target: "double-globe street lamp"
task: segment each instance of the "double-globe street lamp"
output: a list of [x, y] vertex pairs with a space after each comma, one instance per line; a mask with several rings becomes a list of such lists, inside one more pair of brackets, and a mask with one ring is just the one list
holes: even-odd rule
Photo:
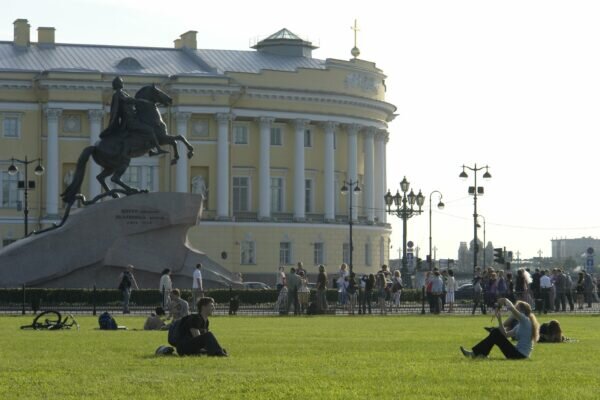
[[445, 205], [442, 201], [443, 196], [441, 192], [437, 190], [435, 190], [430, 193], [429, 198], [429, 248], [428, 265], [428, 269], [431, 271], [433, 268], [433, 263], [434, 263], [432, 251], [432, 197], [435, 193], [439, 195], [439, 200], [437, 205], [438, 209], [442, 210], [445, 206]]
[[349, 209], [348, 213], [349, 233], [349, 271], [351, 275], [353, 271], [353, 206], [353, 196], [359, 194], [361, 190], [358, 184], [360, 182], [351, 180], [349, 181], [343, 181], [343, 185], [339, 192], [343, 195], [347, 195], [350, 190], [352, 193], [349, 197]]
[[[387, 213], [391, 215], [395, 215], [403, 220], [403, 242], [402, 265], [402, 273], [404, 276], [408, 276], [407, 254], [407, 222], [411, 217], [421, 214], [425, 198], [419, 189], [418, 195], [415, 195], [412, 189], [407, 193], [410, 187], [410, 184], [405, 177], [400, 183], [400, 188], [402, 195], [398, 189], [396, 195], [391, 195], [389, 189], [384, 198], [387, 209]], [[391, 209], [393, 204], [396, 209]], [[415, 209], [415, 203], [419, 209]]]
[[465, 180], [468, 178], [468, 174], [466, 173], [465, 169], [467, 169], [474, 172], [474, 186], [469, 186], [468, 193], [474, 197], [473, 229], [474, 233], [473, 250], [473, 271], [474, 275], [477, 265], [479, 246], [477, 236], [477, 220], [478, 216], [477, 211], [477, 195], [484, 195], [484, 188], [480, 186], [477, 186], [477, 173], [485, 169], [485, 173], [483, 174], [483, 178], [487, 180], [491, 178], [491, 175], [488, 170], [489, 167], [487, 165], [483, 167], [478, 167], [475, 163], [473, 167], [462, 165], [462, 171], [459, 175], [460, 178]]
[[12, 176], [17, 175], [19, 170], [15, 163], [24, 165], [24, 180], [18, 180], [18, 188], [24, 190], [24, 237], [28, 237], [28, 216], [29, 212], [28, 203], [28, 189], [35, 189], [35, 181], [28, 181], [28, 166], [33, 163], [38, 163], [34, 170], [34, 175], [40, 176], [44, 174], [44, 168], [41, 164], [41, 158], [30, 160], [29, 161], [26, 155], [24, 160], [15, 158], [11, 158], [11, 164], [8, 169], [8, 174]]

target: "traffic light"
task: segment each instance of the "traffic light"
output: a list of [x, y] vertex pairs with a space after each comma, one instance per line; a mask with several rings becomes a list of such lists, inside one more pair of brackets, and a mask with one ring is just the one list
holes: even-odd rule
[[494, 262], [500, 264], [504, 264], [505, 262], [504, 256], [504, 252], [503, 248], [494, 248]]
[[[422, 270], [422, 260], [421, 258], [417, 258], [417, 262], [416, 266], [418, 271]], [[429, 257], [428, 255], [427, 257]]]

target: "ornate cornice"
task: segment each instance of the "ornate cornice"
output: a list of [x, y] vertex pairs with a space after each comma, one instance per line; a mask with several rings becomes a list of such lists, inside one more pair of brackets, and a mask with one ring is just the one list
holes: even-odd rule
[[396, 107], [392, 104], [377, 100], [347, 95], [343, 95], [332, 93], [282, 90], [272, 89], [260, 89], [246, 89], [245, 96], [251, 98], [284, 101], [305, 102], [338, 105], [353, 106], [371, 109], [385, 113], [391, 116], [396, 111]]
[[177, 84], [169, 84], [168, 87], [169, 91], [173, 93], [193, 94], [206, 95], [228, 95], [241, 94], [243, 89], [239, 86], [211, 85]]
[[0, 81], [0, 89], [29, 89], [33, 88], [33, 86], [32, 81], [20, 80], [7, 80], [3, 79], [1, 80]]
[[44, 113], [46, 116], [48, 120], [59, 119], [62, 114], [63, 109], [51, 108], [45, 108]]
[[42, 89], [55, 90], [89, 91], [99, 91], [106, 90], [111, 88], [111, 82], [95, 81], [81, 81], [59, 80], [42, 79], [38, 81], [38, 87]]
[[175, 118], [178, 123], [181, 122], [187, 122], [191, 117], [192, 113], [190, 112], [175, 112], [174, 115]]
[[335, 131], [339, 125], [339, 123], [337, 122], [331, 121], [328, 121], [321, 123], [322, 126], [326, 132], [335, 132]]

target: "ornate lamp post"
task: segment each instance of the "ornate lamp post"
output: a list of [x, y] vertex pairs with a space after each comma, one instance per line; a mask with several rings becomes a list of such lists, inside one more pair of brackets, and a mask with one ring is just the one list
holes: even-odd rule
[[474, 172], [474, 186], [469, 186], [468, 193], [474, 197], [473, 229], [474, 230], [473, 259], [473, 270], [474, 274], [477, 266], [478, 255], [479, 247], [477, 240], [477, 195], [484, 195], [484, 188], [480, 186], [479, 188], [477, 185], [477, 173], [485, 168], [485, 172], [482, 177], [487, 180], [491, 178], [491, 175], [488, 170], [489, 167], [487, 165], [483, 167], [477, 167], [477, 163], [472, 167], [463, 165], [462, 168], [463, 169], [459, 176], [462, 179], [467, 179], [468, 175], [464, 170], [467, 169]]
[[351, 180], [349, 181], [344, 181], [343, 186], [340, 190], [341, 195], [346, 195], [351, 189], [352, 194], [349, 198], [349, 209], [348, 213], [349, 231], [349, 269], [350, 275], [353, 271], [353, 211], [353, 196], [359, 194], [361, 190], [358, 184], [360, 182]]
[[441, 192], [437, 190], [435, 190], [430, 193], [429, 198], [429, 263], [428, 267], [431, 272], [433, 266], [432, 241], [432, 195], [437, 193], [439, 196], [439, 201], [437, 205], [438, 209], [442, 210], [446, 206], [442, 201], [443, 196]]
[[13, 158], [11, 160], [11, 164], [8, 169], [8, 174], [12, 176], [16, 175], [18, 172], [18, 167], [14, 164], [16, 163], [24, 165], [24, 180], [18, 182], [18, 189], [24, 189], [24, 237], [28, 237], [28, 216], [29, 212], [28, 203], [28, 189], [35, 189], [35, 181], [28, 181], [28, 165], [37, 162], [38, 164], [34, 170], [34, 175], [40, 176], [44, 174], [44, 168], [41, 164], [41, 158], [30, 160], [26, 156], [24, 160]]
[[[387, 208], [387, 213], [391, 215], [395, 214], [395, 215], [403, 220], [403, 243], [402, 266], [402, 274], [408, 275], [407, 255], [407, 222], [411, 217], [422, 214], [422, 209], [425, 199], [420, 190], [417, 196], [415, 195], [412, 189], [407, 195], [410, 185], [405, 176], [404, 178], [400, 183], [400, 188], [402, 195], [398, 189], [396, 195], [392, 196], [389, 189], [384, 198]], [[393, 204], [396, 209], [391, 209]], [[415, 203], [419, 209], [415, 209]]]

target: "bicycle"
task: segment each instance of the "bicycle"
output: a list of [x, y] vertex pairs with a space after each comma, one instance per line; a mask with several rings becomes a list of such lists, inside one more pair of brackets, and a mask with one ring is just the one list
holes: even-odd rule
[[48, 330], [70, 329], [75, 325], [78, 331], [80, 327], [78, 323], [71, 313], [68, 313], [63, 319], [60, 312], [53, 310], [48, 310], [42, 312], [35, 317], [31, 325], [27, 325], [21, 326], [21, 329]]

